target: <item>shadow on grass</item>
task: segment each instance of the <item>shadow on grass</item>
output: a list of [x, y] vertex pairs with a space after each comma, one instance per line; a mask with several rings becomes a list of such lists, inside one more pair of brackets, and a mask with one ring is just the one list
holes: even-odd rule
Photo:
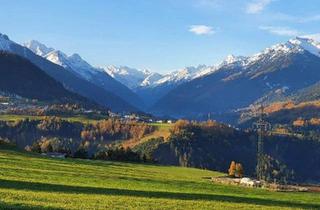
[[320, 204], [304, 203], [299, 203], [291, 201], [284, 201], [267, 199], [257, 198], [241, 197], [226, 195], [205, 194], [193, 193], [167, 192], [150, 191], [134, 190], [125, 189], [105, 188], [87, 187], [81, 186], [73, 186], [53, 184], [41, 183], [27, 182], [10, 180], [6, 180], [0, 179], [0, 188], [6, 189], [25, 190], [49, 192], [69, 193], [80, 194], [93, 194], [108, 195], [129, 196], [138, 197], [167, 199], [186, 200], [199, 200], [210, 201], [227, 202], [236, 203], [251, 204], [267, 206], [290, 207], [294, 208], [315, 209], [320, 209]]
[[63, 210], [60, 208], [45, 207], [41, 206], [28, 205], [18, 204], [11, 204], [3, 202], [0, 201], [0, 209], [11, 210], [19, 210], [17, 209], [26, 210], [45, 210], [43, 209], [48, 210]]

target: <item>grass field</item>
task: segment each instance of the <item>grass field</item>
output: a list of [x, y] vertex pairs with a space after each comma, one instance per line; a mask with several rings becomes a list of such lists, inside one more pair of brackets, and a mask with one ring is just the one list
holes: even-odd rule
[[0, 146], [0, 209], [103, 209], [281, 209], [320, 209], [320, 195], [309, 193], [289, 193], [271, 192], [264, 190], [214, 184], [209, 181], [207, 177], [222, 175], [215, 172], [195, 169], [126, 163], [68, 159], [64, 160], [47, 158], [36, 155], [19, 152]]
[[[40, 120], [44, 118], [46, 116], [40, 116], [22, 115], [14, 115], [0, 114], [0, 121], [12, 121], [12, 122], [26, 119], [35, 120]], [[90, 123], [98, 121], [94, 119], [90, 119], [84, 116], [74, 116], [72, 117], [61, 117], [61, 119], [72, 122], [75, 122]]]

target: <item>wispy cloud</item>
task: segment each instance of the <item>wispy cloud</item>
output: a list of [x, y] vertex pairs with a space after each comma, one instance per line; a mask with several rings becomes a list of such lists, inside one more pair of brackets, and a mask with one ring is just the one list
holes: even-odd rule
[[302, 34], [301, 32], [295, 29], [290, 28], [286, 27], [282, 27], [266, 26], [260, 26], [259, 29], [262, 30], [266, 31], [272, 34], [283, 36], [298, 36]]
[[213, 28], [213, 27], [205, 25], [191, 25], [189, 28], [189, 32], [191, 32], [197, 35], [211, 35], [215, 33], [214, 29]]
[[273, 1], [275, 0], [255, 0], [247, 4], [246, 11], [249, 14], [256, 14], [260, 13]]
[[320, 41], [320, 33], [315, 33], [317, 34], [311, 34], [300, 36], [303, 37], [308, 38], [318, 41]]
[[268, 16], [269, 20], [280, 21], [284, 21], [298, 23], [306, 23], [320, 21], [320, 15], [316, 14], [314, 15], [296, 16], [284, 13], [269, 13]]
[[314, 15], [312, 16], [301, 17], [297, 20], [299, 20], [299, 22], [303, 23], [307, 22], [320, 21], [320, 15]]

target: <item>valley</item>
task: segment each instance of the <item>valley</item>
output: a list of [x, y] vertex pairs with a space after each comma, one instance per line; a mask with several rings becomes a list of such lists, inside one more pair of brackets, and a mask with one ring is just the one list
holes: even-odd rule
[[[241, 178], [254, 179], [260, 173], [259, 179], [269, 184], [286, 185], [308, 184], [317, 189], [320, 178], [320, 141], [319, 88], [320, 44], [311, 39], [298, 37], [266, 49], [252, 56], [229, 56], [217, 65], [190, 67], [164, 74], [122, 66], [93, 67], [78, 54], [69, 55], [34, 40], [22, 45], [10, 40], [7, 35], [0, 34], [0, 121], [0, 192], [0, 208], [25, 209], [67, 209], [117, 207], [147, 209], [150, 202], [159, 202], [159, 208], [203, 209], [220, 208], [284, 209], [319, 208], [319, 203], [312, 193], [289, 193], [271, 192], [266, 189], [252, 189], [211, 182], [211, 178], [227, 177], [232, 180], [239, 177], [228, 175], [230, 163], [241, 164]], [[264, 129], [254, 127], [258, 122], [268, 126]], [[263, 151], [259, 154], [259, 145], [263, 145]], [[28, 176], [18, 175], [25, 172]], [[80, 175], [73, 180], [75, 174]], [[57, 176], [63, 174], [63, 179]]]

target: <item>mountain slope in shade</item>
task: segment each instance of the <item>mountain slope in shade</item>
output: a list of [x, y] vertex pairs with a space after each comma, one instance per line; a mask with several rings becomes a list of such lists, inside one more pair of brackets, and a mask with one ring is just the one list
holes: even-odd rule
[[219, 114], [246, 107], [267, 95], [281, 91], [283, 95], [290, 95], [302, 89], [317, 83], [320, 79], [319, 69], [320, 67], [320, 59], [317, 52], [318, 46], [315, 41], [298, 38], [283, 44], [279, 44], [267, 49], [262, 52], [250, 57], [244, 58], [239, 62], [221, 66], [214, 72], [206, 76], [198, 78], [183, 84], [174, 89], [158, 101], [152, 109], [154, 113], [161, 114], [179, 116], [196, 117], [207, 116], [208, 112]]
[[20, 45], [10, 40], [7, 35], [0, 34], [0, 50], [7, 51], [21, 56], [27, 59], [37, 66], [46, 73], [53, 78], [63, 84], [65, 88], [80, 95], [90, 99], [105, 107], [112, 109], [114, 111], [136, 111], [137, 109], [120, 98], [112, 93], [107, 91], [102, 88], [95, 85], [82, 78], [78, 75], [65, 69], [63, 67], [53, 63], [37, 55], [27, 48]]
[[76, 54], [69, 56], [62, 52], [61, 51], [46, 47], [45, 45], [33, 40], [24, 45], [38, 55], [43, 57], [52, 62], [63, 67], [68, 70], [76, 74], [82, 78], [120, 97], [124, 100], [130, 103], [134, 106], [142, 108], [143, 106], [141, 100], [134, 92], [124, 85], [114, 79], [102, 69], [91, 66], [90, 64], [80, 57], [80, 55]]
[[0, 91], [6, 92], [18, 95], [27, 98], [33, 99], [37, 99], [42, 101], [46, 101], [68, 103], [84, 103], [89, 102], [84, 98], [79, 96], [65, 89], [60, 83], [56, 81], [36, 66], [29, 61], [17, 55], [9, 53], [4, 51], [0, 51]]

